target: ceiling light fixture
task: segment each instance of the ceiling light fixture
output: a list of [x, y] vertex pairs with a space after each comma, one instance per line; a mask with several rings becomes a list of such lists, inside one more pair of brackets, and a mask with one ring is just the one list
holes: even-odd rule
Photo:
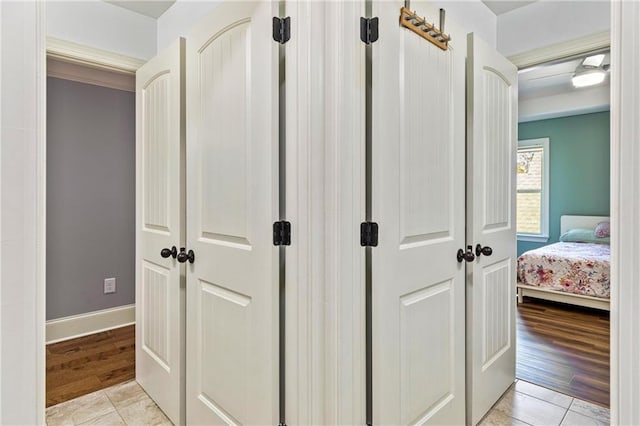
[[589, 67], [599, 67], [602, 63], [605, 57], [605, 54], [599, 54], [591, 56], [590, 56], [584, 59], [582, 63], [582, 65]]
[[600, 84], [605, 80], [606, 75], [606, 71], [602, 64], [606, 55], [602, 54], [597, 54], [585, 58], [581, 64], [576, 69], [572, 81], [574, 87], [579, 88]]
[[582, 70], [576, 71], [572, 79], [573, 87], [579, 88], [586, 87], [599, 84], [603, 82], [606, 75], [606, 71], [599, 67], [595, 67], [592, 69], [586, 68]]

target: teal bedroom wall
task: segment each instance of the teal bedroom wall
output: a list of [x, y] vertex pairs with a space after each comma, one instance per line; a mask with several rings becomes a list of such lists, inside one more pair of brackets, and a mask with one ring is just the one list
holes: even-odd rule
[[550, 146], [549, 239], [548, 243], [539, 243], [518, 241], [517, 246], [518, 255], [528, 250], [557, 242], [560, 235], [560, 215], [610, 215], [610, 113], [602, 112], [522, 123], [519, 124], [519, 140], [548, 137]]

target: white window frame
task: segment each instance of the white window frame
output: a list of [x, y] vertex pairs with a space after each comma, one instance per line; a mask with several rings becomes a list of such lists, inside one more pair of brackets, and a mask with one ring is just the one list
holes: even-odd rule
[[549, 138], [539, 138], [537, 139], [518, 140], [518, 149], [523, 148], [542, 147], [543, 151], [543, 168], [542, 179], [543, 177], [541, 208], [541, 234], [517, 233], [517, 241], [538, 242], [548, 242], [549, 236], [549, 167], [550, 161]]

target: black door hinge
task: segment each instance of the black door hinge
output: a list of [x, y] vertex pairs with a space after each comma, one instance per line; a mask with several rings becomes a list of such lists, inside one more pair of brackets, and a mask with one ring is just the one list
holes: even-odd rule
[[378, 244], [378, 224], [375, 222], [362, 222], [361, 225], [361, 246], [366, 247], [376, 247]]
[[282, 18], [277, 17], [273, 17], [273, 40], [281, 44], [284, 44], [290, 40], [290, 17]]
[[287, 246], [291, 245], [291, 223], [287, 221], [279, 221], [273, 223], [273, 244], [276, 246]]
[[371, 18], [367, 18], [361, 17], [360, 24], [360, 34], [362, 42], [368, 45], [378, 40], [378, 34], [379, 36], [378, 27], [378, 21], [379, 21], [377, 17]]

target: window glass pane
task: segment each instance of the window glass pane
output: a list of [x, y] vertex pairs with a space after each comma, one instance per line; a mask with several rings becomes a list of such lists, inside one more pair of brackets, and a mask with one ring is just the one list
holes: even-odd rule
[[526, 192], [517, 194], [517, 233], [538, 234], [542, 233], [541, 222], [541, 192]]
[[542, 211], [543, 165], [543, 147], [518, 148], [517, 169], [517, 233], [541, 234], [542, 230], [542, 220], [541, 215]]
[[518, 150], [517, 167], [517, 184], [518, 191], [527, 190], [542, 190], [543, 149], [540, 147], [538, 148], [522, 148]]

